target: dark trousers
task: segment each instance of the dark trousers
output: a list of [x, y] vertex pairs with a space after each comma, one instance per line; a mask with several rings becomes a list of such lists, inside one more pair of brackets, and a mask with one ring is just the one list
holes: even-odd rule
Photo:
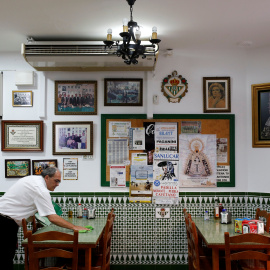
[[4, 216], [0, 215], [0, 227], [2, 243], [0, 246], [0, 269], [11, 270], [13, 270], [13, 260], [15, 253], [17, 245], [17, 239], [18, 227], [17, 223], [13, 220]]

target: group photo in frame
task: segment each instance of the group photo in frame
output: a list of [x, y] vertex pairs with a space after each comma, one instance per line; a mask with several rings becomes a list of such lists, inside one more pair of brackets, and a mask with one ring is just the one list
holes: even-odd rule
[[230, 77], [203, 77], [203, 101], [204, 113], [212, 113], [227, 112], [231, 112], [231, 107], [230, 86]]
[[264, 83], [262, 84], [256, 84], [252, 85], [252, 141], [252, 147], [270, 147], [270, 83]]
[[27, 176], [31, 174], [31, 166], [30, 159], [6, 159], [5, 162], [5, 178], [21, 178]]
[[13, 107], [29, 107], [33, 106], [33, 95], [32, 91], [19, 91], [15, 90], [13, 91], [12, 92], [12, 103]]
[[49, 167], [57, 167], [57, 159], [52, 159], [54, 160], [32, 160], [32, 174], [35, 175], [41, 175], [41, 172], [45, 169]]
[[97, 81], [55, 81], [55, 115], [97, 115]]
[[93, 155], [93, 121], [87, 122], [53, 122], [53, 155]]
[[143, 80], [141, 79], [126, 79], [106, 78], [104, 81], [104, 106], [143, 106]]
[[43, 121], [34, 121], [20, 120], [16, 121], [12, 120], [3, 120], [1, 124], [2, 130], [2, 141], [1, 150], [4, 151], [43, 151]]

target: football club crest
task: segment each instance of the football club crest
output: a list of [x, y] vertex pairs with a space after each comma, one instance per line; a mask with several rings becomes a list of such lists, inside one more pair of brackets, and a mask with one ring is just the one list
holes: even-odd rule
[[168, 99], [169, 102], [176, 103], [178, 102], [179, 103], [184, 96], [185, 96], [188, 91], [188, 84], [186, 79], [181, 76], [182, 75], [177, 76], [177, 71], [173, 71], [172, 74], [173, 75], [169, 75], [163, 79], [161, 92], [162, 91], [164, 96]]

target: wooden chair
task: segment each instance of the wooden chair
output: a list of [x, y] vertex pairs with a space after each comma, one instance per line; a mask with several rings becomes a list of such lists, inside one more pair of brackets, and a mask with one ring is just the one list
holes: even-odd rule
[[[249, 233], [230, 237], [228, 232], [224, 232], [225, 244], [225, 250], [226, 270], [236, 269], [235, 266], [233, 268], [231, 265], [233, 261], [237, 261], [240, 265], [240, 269], [270, 269], [270, 239], [269, 237], [257, 234], [253, 234]], [[259, 265], [254, 263], [256, 261], [261, 263]]]
[[[22, 222], [23, 236], [25, 240], [27, 237], [27, 223], [26, 219], [22, 219]], [[24, 248], [25, 252], [25, 270], [28, 270], [29, 268], [28, 256], [28, 252], [27, 247]], [[33, 218], [31, 224], [32, 222], [32, 231], [34, 234], [37, 230], [37, 226], [35, 216], [31, 217]]]
[[200, 244], [199, 243], [197, 231], [195, 223], [192, 220], [190, 214], [188, 220], [189, 224], [188, 228], [190, 236], [190, 243], [191, 255], [192, 269], [197, 270], [211, 270], [212, 268], [212, 260], [211, 256], [206, 256], [208, 255], [203, 254], [202, 249], [199, 248]]
[[183, 209], [184, 216], [185, 220], [186, 231], [187, 235], [188, 249], [188, 258], [189, 270], [192, 270], [193, 269], [192, 264], [192, 258], [190, 236], [189, 218], [190, 214], [188, 213], [186, 209]]
[[265, 210], [260, 210], [260, 208], [257, 208], [256, 213], [255, 219], [260, 220], [261, 217], [265, 219], [266, 223], [264, 227], [264, 230], [269, 233], [270, 223], [270, 213], [269, 213]]
[[[59, 258], [72, 259], [72, 270], [78, 270], [78, 231], [74, 231], [74, 234], [69, 234], [61, 232], [53, 231], [36, 234], [33, 235], [31, 231], [28, 231], [27, 234], [28, 240], [28, 244], [27, 249], [28, 247], [29, 263], [29, 270], [36, 270], [40, 269], [39, 266], [39, 259], [44, 258], [58, 257]], [[57, 248], [52, 244], [44, 242], [49, 240], [54, 240], [67, 241], [67, 243], [62, 244], [61, 248]], [[64, 268], [62, 267], [49, 267], [41, 269], [45, 270], [59, 270]], [[36, 244], [35, 241], [39, 241]]]
[[113, 224], [115, 217], [114, 210], [112, 207], [112, 209], [108, 215], [106, 224], [103, 236], [99, 244], [99, 251], [101, 252], [92, 255], [93, 261], [91, 269], [94, 270], [109, 270], [110, 268], [110, 260], [111, 240], [112, 236]]

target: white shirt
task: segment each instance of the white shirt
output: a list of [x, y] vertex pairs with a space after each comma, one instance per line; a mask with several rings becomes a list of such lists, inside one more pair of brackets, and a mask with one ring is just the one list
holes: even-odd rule
[[22, 226], [22, 218], [28, 219], [27, 218], [34, 215], [38, 211], [40, 216], [47, 216], [52, 214], [56, 214], [51, 199], [50, 193], [47, 188], [45, 180], [42, 176], [27, 176], [17, 181], [0, 199], [0, 214], [6, 215], [10, 217], [20, 226]]

